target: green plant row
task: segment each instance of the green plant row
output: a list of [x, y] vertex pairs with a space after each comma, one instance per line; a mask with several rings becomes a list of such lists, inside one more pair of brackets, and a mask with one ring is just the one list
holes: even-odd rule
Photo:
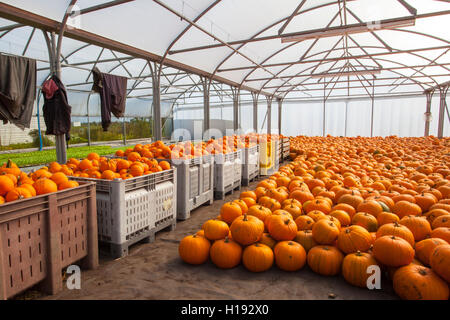
[[[24, 166], [37, 165], [43, 165], [56, 160], [56, 151], [54, 150], [33, 151], [33, 152], [18, 153], [0, 154], [0, 165], [10, 159], [20, 167]], [[130, 146], [113, 147], [109, 146], [92, 146], [90, 147], [86, 146], [84, 147], [74, 147], [67, 149], [67, 158], [82, 158], [86, 157], [89, 153], [94, 152], [98, 153], [100, 155], [105, 155], [112, 154], [119, 149], [124, 150]]]

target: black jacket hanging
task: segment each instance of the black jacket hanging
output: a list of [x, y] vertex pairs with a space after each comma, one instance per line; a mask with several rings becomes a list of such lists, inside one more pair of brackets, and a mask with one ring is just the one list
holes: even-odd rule
[[118, 118], [123, 116], [125, 110], [127, 83], [127, 78], [119, 76], [101, 73], [98, 68], [93, 68], [94, 83], [92, 89], [100, 94], [102, 126], [104, 131], [106, 132], [111, 122], [111, 112]]
[[0, 119], [5, 123], [10, 122], [22, 129], [29, 128], [33, 111], [33, 107], [36, 96], [36, 60], [23, 57], [6, 55], [0, 54]]
[[46, 134], [51, 135], [60, 135], [65, 134], [69, 137], [71, 126], [71, 107], [68, 103], [66, 90], [59, 78], [54, 74], [49, 80], [45, 81], [42, 87], [45, 103], [44, 101], [43, 111], [44, 119], [47, 129]]

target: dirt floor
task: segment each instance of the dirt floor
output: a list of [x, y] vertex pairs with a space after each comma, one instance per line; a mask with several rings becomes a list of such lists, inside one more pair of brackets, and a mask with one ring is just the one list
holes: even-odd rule
[[[100, 266], [97, 270], [83, 271], [81, 290], [65, 290], [58, 295], [42, 297], [42, 299], [217, 299], [287, 299], [291, 300], [302, 299], [397, 299], [388, 280], [383, 280], [381, 290], [371, 290], [354, 287], [346, 283], [342, 276], [326, 277], [314, 273], [306, 266], [298, 272], [289, 273], [279, 270], [275, 265], [268, 271], [258, 274], [247, 271], [242, 265], [230, 270], [222, 270], [215, 267], [211, 262], [198, 266], [192, 266], [183, 262], [178, 256], [178, 243], [185, 236], [194, 233], [200, 229], [203, 222], [218, 215], [223, 202], [238, 198], [240, 191], [235, 191], [233, 195], [229, 195], [224, 201], [215, 201], [212, 206], [203, 206], [192, 212], [190, 219], [178, 223], [175, 231], [157, 233], [155, 243], [145, 244], [137, 244], [131, 248], [129, 256], [116, 260], [112, 260], [101, 256]], [[253, 182], [249, 188], [254, 189], [257, 182]]]

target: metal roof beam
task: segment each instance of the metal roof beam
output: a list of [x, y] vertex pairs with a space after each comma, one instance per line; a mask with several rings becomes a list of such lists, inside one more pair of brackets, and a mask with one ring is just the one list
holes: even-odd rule
[[[420, 48], [404, 50], [398, 50], [394, 52], [384, 52], [376, 53], [368, 55], [362, 55], [343, 57], [324, 59], [309, 60], [299, 61], [294, 61], [281, 63], [277, 63], [262, 65], [266, 68], [287, 65], [301, 64], [314, 63], [320, 63], [329, 61], [348, 60], [354, 59], [369, 58], [377, 56], [381, 56], [399, 54], [410, 53], [435, 50], [446, 49], [450, 48], [450, 44], [445, 46], [443, 46], [424, 48]], [[258, 67], [256, 66], [244, 66], [242, 67], [228, 68], [220, 69], [219, 72], [235, 71], [240, 70], [253, 69]]]
[[296, 8], [278, 31], [278, 35], [281, 35], [285, 29], [292, 20], [297, 14], [300, 9], [302, 8], [306, 1], [307, 0], [302, 0], [302, 1]]
[[112, 1], [98, 5], [86, 8], [79, 11], [72, 11], [70, 15], [73, 16], [71, 17], [89, 13], [115, 6], [134, 1], [135, 0], [114, 0], [116, 1]]
[[[355, 24], [330, 28], [326, 28], [314, 30], [300, 32], [296, 32], [280, 35], [272, 35], [256, 38], [252, 38], [240, 40], [232, 41], [222, 44], [221, 43], [217, 44], [201, 46], [172, 50], [168, 51], [170, 55], [175, 54], [192, 51], [202, 50], [215, 48], [220, 47], [227, 45], [245, 44], [251, 42], [270, 40], [291, 37], [318, 31], [326, 31], [332, 29], [343, 29], [343, 30], [356, 27], [357, 26], [367, 26], [369, 22], [360, 22], [357, 24]], [[382, 20], [378, 23], [383, 23], [394, 22], [409, 19], [409, 20], [414, 19], [428, 18], [430, 17], [450, 14], [450, 10], [441, 11], [421, 14], [413, 16], [409, 16], [391, 19]], [[350, 12], [351, 11], [347, 9]]]
[[[65, 32], [63, 36], [76, 40], [112, 50], [138, 58], [159, 62], [163, 59], [161, 56], [105, 37], [100, 36], [96, 34], [79, 29], [68, 28]], [[35, 27], [42, 30], [52, 32], [59, 32], [61, 26], [60, 22], [38, 15], [4, 3], [0, 3], [0, 17], [9, 20], [22, 24]], [[215, 75], [203, 70], [169, 59], [164, 59], [164, 65], [187, 72], [211, 78], [219, 82], [235, 86], [239, 86], [240, 84], [231, 80]], [[247, 86], [241, 86], [241, 89], [256, 92], [260, 91]]]

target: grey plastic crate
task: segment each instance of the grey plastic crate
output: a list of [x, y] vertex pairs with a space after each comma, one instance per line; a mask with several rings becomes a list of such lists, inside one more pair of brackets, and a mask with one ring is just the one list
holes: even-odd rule
[[251, 181], [258, 178], [260, 169], [259, 164], [259, 144], [248, 148], [242, 149], [243, 153], [242, 174], [242, 186], [248, 186]]
[[190, 212], [196, 208], [204, 204], [212, 205], [214, 198], [214, 163], [213, 158], [210, 154], [205, 156], [187, 160], [180, 160], [174, 159], [169, 161], [173, 167], [177, 168], [177, 220], [187, 220], [190, 216]]
[[[176, 169], [172, 169], [124, 180], [120, 179], [111, 180], [95, 179], [79, 177], [71, 177], [71, 179], [79, 181], [91, 181], [96, 183], [97, 214], [98, 224], [98, 241], [108, 244], [111, 255], [115, 258], [127, 255], [129, 246], [143, 240], [152, 243], [156, 231], [160, 230], [162, 225], [168, 226], [167, 220], [174, 228], [176, 221]], [[163, 203], [158, 202], [163, 199]], [[171, 203], [168, 199], [172, 199]]]
[[222, 154], [218, 154], [214, 155], [214, 195], [215, 199], [219, 199], [223, 200], [226, 194], [233, 192], [235, 184], [236, 176], [235, 172], [236, 170], [236, 160], [238, 157], [238, 152], [231, 152], [233, 153]]

